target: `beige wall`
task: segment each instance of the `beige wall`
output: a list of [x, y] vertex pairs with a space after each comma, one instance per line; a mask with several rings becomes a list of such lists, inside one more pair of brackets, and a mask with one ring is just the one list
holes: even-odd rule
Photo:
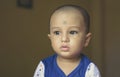
[[101, 71], [102, 75], [102, 77], [118, 77], [120, 76], [119, 71], [119, 66], [118, 66], [120, 63], [118, 59], [120, 58], [119, 55], [120, 54], [119, 49], [120, 51], [119, 44], [120, 40], [119, 33], [120, 33], [119, 26], [119, 21], [120, 15], [119, 17], [120, 10], [118, 10], [120, 6], [118, 3], [120, 2], [120, 1], [113, 2], [112, 0], [62, 0], [58, 1], [54, 0], [49, 1], [47, 0], [34, 0], [32, 9], [28, 9], [22, 8], [16, 6], [16, 0], [0, 0], [0, 62], [0, 77], [32, 77], [35, 69], [40, 59], [44, 58], [53, 53], [50, 44], [49, 40], [47, 37], [47, 33], [49, 32], [48, 28], [49, 24], [49, 18], [51, 13], [53, 9], [60, 5], [64, 4], [69, 3], [80, 5], [87, 9], [92, 17], [91, 18], [91, 31], [93, 34], [93, 38], [90, 45], [86, 50], [86, 54], [97, 64]]
[[105, 53], [104, 51], [105, 57], [105, 63], [106, 73], [106, 77], [120, 77], [120, 73], [119, 68], [120, 62], [119, 58], [120, 60], [120, 3], [119, 5], [120, 1], [119, 0], [115, 0], [113, 3], [113, 0], [106, 0], [105, 3], [106, 3], [105, 8], [105, 12], [104, 17], [105, 23], [104, 27], [105, 25], [104, 29], [105, 29], [104, 33], [104, 37], [105, 43], [104, 42], [105, 48]]

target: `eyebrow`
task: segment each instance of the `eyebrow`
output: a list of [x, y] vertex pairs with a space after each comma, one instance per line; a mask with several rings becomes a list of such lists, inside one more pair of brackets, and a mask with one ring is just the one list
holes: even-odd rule
[[[69, 29], [74, 28], [80, 29], [80, 26], [73, 26], [69, 27]], [[52, 31], [54, 29], [60, 29], [60, 27], [51, 27]]]
[[59, 27], [51, 27], [51, 29], [59, 29]]
[[82, 28], [79, 26], [72, 26], [68, 29], [75, 29], [73, 28], [77, 29], [76, 28], [80, 30]]

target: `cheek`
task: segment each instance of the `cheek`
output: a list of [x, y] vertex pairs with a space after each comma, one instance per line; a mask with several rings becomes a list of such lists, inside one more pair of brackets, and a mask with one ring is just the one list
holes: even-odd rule
[[70, 43], [72, 47], [76, 48], [79, 49], [77, 48], [82, 48], [84, 45], [84, 39], [82, 38], [77, 38], [75, 39], [71, 39], [71, 43]]
[[71, 43], [71, 46], [75, 47], [80, 46], [81, 42], [80, 40], [71, 40], [70, 45]]
[[59, 43], [59, 38], [55, 38], [51, 40], [52, 47], [56, 47], [59, 46], [60, 42]]

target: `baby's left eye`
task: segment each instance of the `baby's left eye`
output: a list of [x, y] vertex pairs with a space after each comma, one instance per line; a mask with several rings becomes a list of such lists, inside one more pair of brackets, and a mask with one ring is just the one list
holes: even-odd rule
[[70, 31], [69, 33], [73, 35], [74, 34], [78, 34], [78, 32], [76, 31]]

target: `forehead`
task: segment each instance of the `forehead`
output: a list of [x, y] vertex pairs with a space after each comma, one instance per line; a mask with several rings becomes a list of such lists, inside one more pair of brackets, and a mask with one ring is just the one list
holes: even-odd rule
[[84, 20], [82, 15], [80, 11], [73, 9], [69, 10], [71, 9], [67, 10], [61, 10], [63, 11], [59, 10], [54, 13], [53, 14], [51, 17], [50, 22], [50, 26], [53, 26], [51, 27], [56, 26], [60, 26], [66, 24], [73, 26], [76, 26], [74, 25], [79, 26], [84, 25]]

